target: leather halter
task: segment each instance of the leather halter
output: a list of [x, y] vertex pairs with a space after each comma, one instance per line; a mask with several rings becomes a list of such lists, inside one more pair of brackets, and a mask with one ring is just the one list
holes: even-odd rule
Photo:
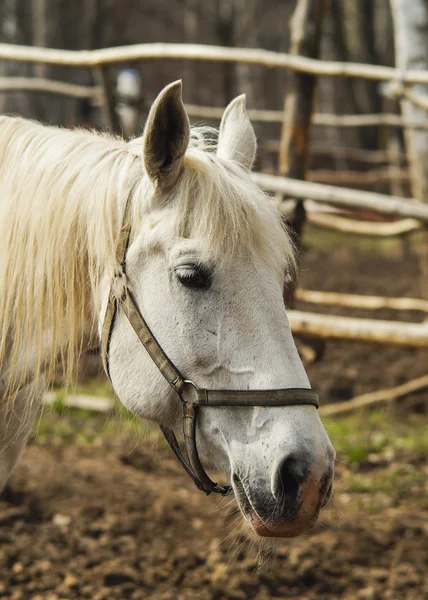
[[[129, 243], [131, 227], [131, 193], [127, 200], [116, 252], [117, 270], [111, 284], [101, 335], [103, 365], [110, 380], [109, 363], [109, 345], [118, 309], [122, 309], [139, 339], [162, 375], [177, 394], [182, 404], [183, 412], [183, 431], [187, 461], [183, 454], [173, 431], [162, 425], [160, 427], [167, 441], [178, 460], [199, 489], [208, 495], [213, 492], [225, 495], [231, 491], [231, 486], [222, 486], [212, 481], [203, 468], [198, 454], [196, 442], [196, 419], [200, 407], [242, 407], [246, 406], [277, 407], [303, 405], [319, 406], [318, 393], [311, 389], [301, 388], [262, 390], [217, 390], [201, 389], [193, 382], [185, 379], [168, 357], [149, 328], [135, 301], [126, 276], [126, 256]], [[191, 400], [187, 400], [183, 394], [186, 387], [193, 388]]]

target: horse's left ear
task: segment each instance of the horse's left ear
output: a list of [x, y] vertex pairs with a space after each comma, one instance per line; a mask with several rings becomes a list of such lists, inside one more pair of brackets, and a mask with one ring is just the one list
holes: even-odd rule
[[220, 126], [217, 153], [219, 157], [237, 162], [247, 169], [251, 169], [256, 153], [256, 138], [255, 133], [248, 116], [246, 109], [246, 98], [244, 94], [234, 99], [227, 107], [223, 115]]
[[143, 137], [143, 158], [146, 171], [150, 179], [159, 187], [168, 187], [174, 184], [179, 176], [184, 156], [188, 146], [190, 137], [190, 123], [182, 101], [182, 82], [179, 80], [165, 87], [152, 105], [146, 124]]

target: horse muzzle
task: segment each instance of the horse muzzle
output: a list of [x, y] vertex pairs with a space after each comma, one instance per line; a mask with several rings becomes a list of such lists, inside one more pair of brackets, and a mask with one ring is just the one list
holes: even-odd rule
[[300, 460], [295, 456], [290, 456], [283, 460], [273, 477], [267, 481], [260, 477], [250, 477], [241, 478], [235, 473], [232, 478], [232, 484], [240, 509], [256, 534], [262, 537], [278, 537], [291, 538], [307, 532], [316, 524], [321, 509], [326, 505], [332, 496], [333, 484], [333, 465], [331, 464], [321, 478], [317, 477], [307, 467], [305, 462]]

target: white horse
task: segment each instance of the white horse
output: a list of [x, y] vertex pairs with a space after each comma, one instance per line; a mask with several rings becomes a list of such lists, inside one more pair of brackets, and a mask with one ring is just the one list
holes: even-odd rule
[[[51, 381], [59, 361], [67, 366], [67, 377], [72, 380], [79, 355], [91, 344], [98, 344], [110, 287], [117, 265], [116, 251], [127, 199], [131, 202], [131, 234], [125, 264], [134, 299], [164, 351], [181, 372], [204, 388], [242, 390], [311, 387], [293, 341], [282, 297], [283, 279], [293, 267], [293, 253], [289, 238], [269, 200], [249, 177], [256, 149], [255, 135], [246, 113], [244, 96], [236, 98], [224, 112], [217, 143], [210, 128], [191, 128], [181, 98], [181, 81], [165, 87], [152, 107], [142, 138], [127, 141], [86, 131], [52, 128], [18, 118], [0, 117], [0, 457], [0, 490], [18, 459], [39, 405], [43, 387]], [[254, 407], [204, 408], [198, 420], [198, 440], [202, 451], [232, 484], [237, 501], [249, 525], [261, 536], [293, 537], [311, 528], [331, 495], [334, 452], [314, 406]], [[109, 369], [114, 389], [123, 404], [139, 416], [172, 428], [181, 422], [181, 402], [155, 366], [122, 312], [118, 312], [109, 342]]]

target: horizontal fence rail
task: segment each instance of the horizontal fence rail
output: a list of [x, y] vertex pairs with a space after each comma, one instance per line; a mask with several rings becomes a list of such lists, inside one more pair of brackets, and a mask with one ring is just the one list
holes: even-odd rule
[[389, 309], [403, 311], [415, 311], [428, 313], [428, 301], [423, 299], [413, 298], [401, 298], [391, 297], [371, 296], [356, 294], [351, 294], [310, 290], [300, 288], [296, 290], [296, 298], [304, 302], [323, 305], [339, 306], [349, 308], [371, 310], [375, 310]]
[[[389, 196], [377, 193], [357, 190], [349, 188], [343, 188], [260, 173], [254, 173], [253, 178], [255, 182], [267, 191], [281, 194], [292, 198], [309, 199], [318, 202], [355, 210], [367, 210], [395, 217], [416, 219], [428, 225], [428, 205], [413, 199], [409, 199], [396, 196]], [[278, 207], [281, 209], [281, 202]]]
[[404, 322], [357, 318], [314, 313], [292, 310], [287, 312], [293, 334], [321, 339], [336, 339], [404, 347], [428, 348], [428, 322], [418, 323], [408, 323]]
[[92, 86], [85, 86], [66, 82], [58, 81], [42, 78], [20, 77], [0, 77], [0, 92], [11, 91], [23, 91], [47, 93], [58, 95], [63, 95], [78, 98], [99, 98], [102, 92], [100, 88]]
[[[20, 77], [0, 77], [0, 92], [11, 91], [22, 91], [48, 93], [79, 98], [93, 98], [98, 99], [103, 92], [99, 87], [87, 86], [44, 78], [30, 77]], [[315, 113], [312, 118], [312, 123], [316, 126], [326, 127], [353, 128], [379, 126], [407, 127], [413, 129], [428, 129], [428, 122], [406, 122], [399, 114], [377, 113], [371, 114], [339, 115], [324, 113]], [[224, 108], [220, 107], [205, 106], [186, 104], [186, 109], [190, 117], [220, 120], [224, 112]], [[258, 109], [247, 109], [248, 115], [252, 121], [270, 123], [282, 123], [284, 119], [284, 113], [278, 110]]]
[[[80, 85], [66, 82], [34, 77], [0, 77], [0, 92], [11, 91], [22, 91], [48, 93], [79, 98], [93, 98], [98, 99], [103, 91], [98, 87]], [[353, 128], [379, 126], [407, 127], [413, 129], [428, 129], [428, 122], [406, 122], [399, 114], [377, 113], [371, 114], [339, 115], [324, 113], [314, 113], [312, 123], [316, 126], [326, 127]], [[224, 112], [224, 108], [220, 107], [205, 106], [186, 104], [186, 109], [190, 117], [220, 120]], [[258, 109], [247, 109], [248, 115], [252, 121], [270, 123], [282, 123], [284, 119], [284, 113], [278, 110]]]
[[[64, 400], [65, 405], [69, 407], [84, 410], [93, 410], [99, 412], [107, 412], [114, 409], [114, 401], [110, 398], [91, 395], [87, 395], [67, 394]], [[43, 404], [54, 406], [58, 399], [58, 394], [54, 392], [45, 392], [43, 396]]]
[[415, 379], [393, 388], [389, 388], [363, 394], [352, 399], [327, 405], [320, 407], [320, 413], [324, 416], [330, 417], [339, 414], [347, 413], [380, 403], [395, 401], [406, 396], [416, 393], [420, 393], [428, 388], [428, 375]]
[[[404, 127], [415, 129], [428, 129], [428, 123], [424, 121], [416, 122], [407, 122], [399, 114], [377, 113], [371, 114], [341, 115], [322, 113], [315, 113], [312, 118], [312, 123], [317, 126], [326, 127], [354, 128], [363, 127], [383, 126]], [[194, 105], [195, 104], [186, 104], [186, 109], [190, 117], [193, 117], [220, 120], [224, 112], [224, 108], [218, 107]], [[284, 112], [276, 110], [258, 109], [247, 109], [248, 115], [252, 121], [271, 123], [283, 123], [285, 116]]]
[[325, 61], [284, 53], [279, 53], [261, 49], [224, 47], [220, 46], [191, 44], [150, 43], [94, 50], [65, 50], [7, 44], [0, 44], [0, 60], [48, 64], [68, 66], [93, 67], [118, 63], [158, 59], [210, 61], [221, 62], [237, 62], [272, 67], [287, 68], [304, 73], [322, 76], [342, 76], [380, 81], [398, 81], [401, 85], [410, 84], [428, 84], [428, 71], [420, 70], [410, 70], [404, 73], [392, 67], [335, 61]]
[[417, 220], [408, 218], [392, 222], [364, 221], [331, 214], [316, 212], [307, 209], [307, 218], [310, 224], [322, 228], [355, 235], [375, 237], [377, 238], [388, 237], [399, 237], [422, 230], [423, 228], [422, 224]]
[[[0, 77], [0, 92], [11, 91], [22, 91], [48, 93], [80, 98], [99, 98], [103, 91], [98, 87], [80, 85], [66, 82], [34, 77], [20, 77]], [[406, 122], [399, 114], [377, 113], [371, 114], [339, 115], [324, 113], [314, 113], [312, 123], [317, 126], [347, 128], [369, 127], [382, 125], [411, 128], [428, 129], [428, 123], [423, 121], [419, 122]], [[190, 117], [220, 120], [224, 112], [224, 108], [220, 107], [205, 106], [186, 104], [186, 109]], [[284, 113], [278, 110], [258, 109], [247, 109], [249, 117], [253, 121], [269, 123], [282, 123], [284, 119]]]
[[388, 168], [381, 168], [362, 172], [354, 170], [342, 170], [320, 169], [309, 170], [307, 173], [307, 181], [312, 181], [320, 183], [349, 186], [349, 185], [362, 186], [372, 186], [384, 182], [401, 182], [405, 183], [410, 181], [410, 173], [406, 169]]
[[330, 127], [352, 128], [365, 127], [382, 126], [403, 127], [415, 129], [428, 129], [428, 123], [425, 121], [415, 122], [407, 121], [400, 115], [396, 114], [382, 113], [347, 115], [340, 115], [323, 113], [313, 114], [313, 124], [317, 126]]
[[[390, 159], [388, 152], [383, 150], [369, 150], [345, 146], [337, 146], [330, 147], [326, 144], [314, 143], [311, 147], [311, 154], [318, 156], [330, 156], [343, 159], [361, 162], [374, 165], [379, 164], [388, 163]], [[279, 151], [279, 141], [275, 140], [268, 140], [260, 144], [264, 150], [274, 153]], [[398, 164], [403, 165], [407, 164], [407, 154], [399, 152], [396, 158]]]

